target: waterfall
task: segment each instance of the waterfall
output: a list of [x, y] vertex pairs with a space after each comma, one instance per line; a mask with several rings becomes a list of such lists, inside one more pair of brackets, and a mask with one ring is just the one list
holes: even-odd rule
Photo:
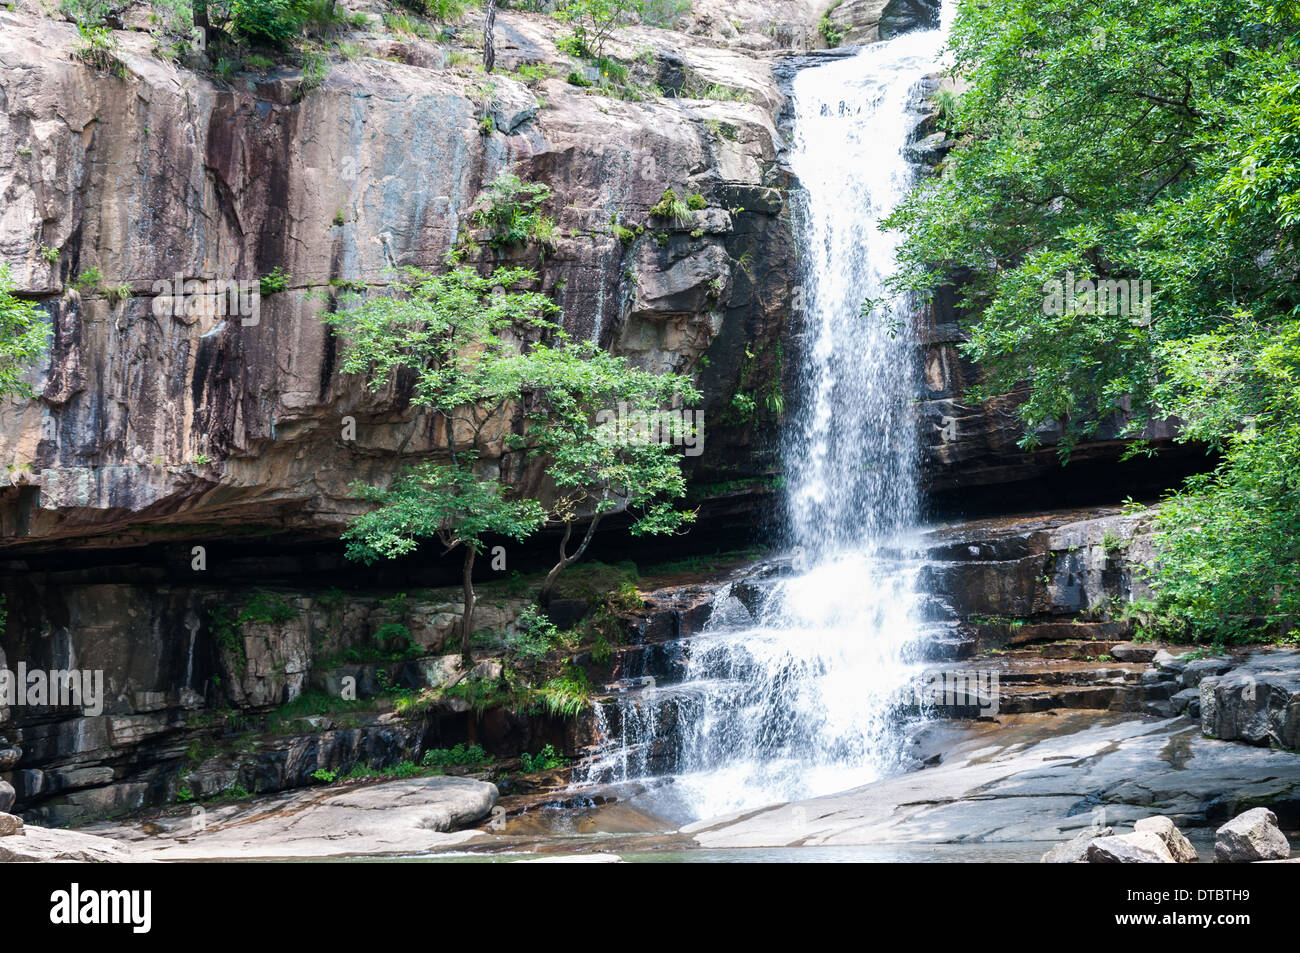
[[926, 635], [916, 581], [920, 563], [907, 542], [918, 518], [915, 435], [908, 409], [915, 392], [915, 343], [904, 303], [862, 314], [864, 300], [881, 299], [899, 238], [878, 228], [915, 181], [916, 170], [903, 153], [916, 120], [908, 107], [919, 81], [936, 67], [945, 31], [934, 29], [870, 45], [852, 56], [802, 70], [794, 78], [791, 165], [804, 191], [801, 225], [801, 280], [793, 323], [802, 333], [798, 408], [787, 435], [787, 530], [794, 570], [739, 581], [719, 599], [705, 632], [643, 653], [642, 666], [654, 686], [613, 694], [599, 709], [600, 725], [609, 741], [586, 780], [648, 779], [657, 800], [676, 817], [699, 818], [843, 790], [874, 780], [894, 769], [900, 759], [891, 705], [915, 665], [908, 659]]

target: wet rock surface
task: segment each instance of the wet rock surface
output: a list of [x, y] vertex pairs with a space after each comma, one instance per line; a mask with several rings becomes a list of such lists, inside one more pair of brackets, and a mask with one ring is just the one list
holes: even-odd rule
[[1119, 829], [1157, 813], [1167, 817], [1182, 830], [1220, 824], [1251, 803], [1267, 802], [1300, 825], [1300, 755], [1208, 739], [1186, 720], [1109, 713], [1056, 711], [1050, 714], [1008, 716], [970, 726], [944, 753], [942, 763], [841, 794], [694, 824], [682, 829], [704, 847], [1039, 841], [1058, 842], [1105, 823]]
[[157, 817], [127, 826], [101, 825], [87, 829], [87, 833], [107, 835], [126, 844], [134, 855], [147, 859], [168, 860], [279, 858], [414, 854], [452, 847], [485, 835], [464, 829], [488, 816], [497, 802], [497, 788], [490, 783], [457, 777], [426, 777], [296, 792], [259, 800], [249, 805], [235, 805]]

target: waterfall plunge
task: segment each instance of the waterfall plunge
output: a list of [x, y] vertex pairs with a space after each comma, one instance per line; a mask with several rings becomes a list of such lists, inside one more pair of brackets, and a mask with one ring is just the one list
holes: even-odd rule
[[915, 583], [918, 567], [906, 540], [918, 517], [914, 434], [909, 417], [915, 348], [906, 311], [861, 315], [862, 301], [881, 298], [898, 239], [878, 227], [914, 182], [916, 170], [902, 154], [914, 122], [907, 107], [918, 80], [935, 69], [945, 30], [914, 33], [866, 47], [854, 56], [802, 71], [794, 79], [795, 138], [790, 162], [806, 193], [802, 228], [803, 278], [795, 324], [803, 327], [799, 409], [787, 437], [788, 534], [797, 572], [777, 581], [753, 613], [732, 596], [721, 599], [705, 633], [680, 643], [680, 680], [607, 703], [600, 713], [611, 740], [588, 779], [671, 778], [671, 783], [651, 782], [655, 798], [675, 816], [699, 818], [843, 790], [877, 779], [896, 764], [896, 740], [890, 729], [890, 700], [909, 677], [908, 648], [923, 638]]

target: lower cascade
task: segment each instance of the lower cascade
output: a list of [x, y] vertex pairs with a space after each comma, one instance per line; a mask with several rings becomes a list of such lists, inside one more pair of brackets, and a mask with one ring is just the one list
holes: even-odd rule
[[912, 347], [904, 304], [881, 305], [897, 239], [878, 228], [916, 179], [916, 168], [903, 153], [913, 129], [908, 107], [919, 81], [935, 68], [944, 33], [933, 29], [874, 44], [845, 59], [805, 69], [794, 78], [794, 129], [791, 166], [803, 187], [801, 325], [800, 407], [787, 432], [787, 559], [765, 565], [721, 591], [702, 633], [645, 647], [599, 706], [598, 721], [606, 743], [581, 776], [582, 782], [642, 781], [660, 810], [681, 819], [697, 819], [849, 789], [891, 773], [902, 761], [897, 700], [934, 633], [927, 626], [917, 550], [910, 540], [918, 515], [914, 430], [907, 409], [914, 392]]

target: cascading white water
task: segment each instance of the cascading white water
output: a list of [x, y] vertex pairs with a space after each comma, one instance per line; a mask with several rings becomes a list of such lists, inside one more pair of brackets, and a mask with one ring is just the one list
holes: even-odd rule
[[803, 218], [801, 306], [795, 325], [803, 327], [800, 408], [787, 436], [788, 530], [796, 573], [721, 599], [704, 634], [674, 644], [677, 655], [662, 667], [682, 674], [652, 691], [617, 697], [600, 711], [612, 741], [589, 773], [589, 780], [672, 777], [657, 789], [678, 816], [703, 817], [847, 789], [886, 774], [896, 762], [896, 740], [890, 729], [891, 702], [909, 676], [908, 649], [923, 637], [916, 578], [920, 566], [906, 543], [918, 511], [913, 424], [909, 418], [915, 350], [904, 305], [863, 315], [862, 302], [883, 297], [898, 238], [878, 228], [915, 180], [916, 170], [903, 153], [916, 119], [907, 106], [920, 79], [935, 68], [945, 31], [936, 29], [870, 45], [851, 57], [803, 70], [794, 78], [794, 141], [790, 163], [806, 193]]

